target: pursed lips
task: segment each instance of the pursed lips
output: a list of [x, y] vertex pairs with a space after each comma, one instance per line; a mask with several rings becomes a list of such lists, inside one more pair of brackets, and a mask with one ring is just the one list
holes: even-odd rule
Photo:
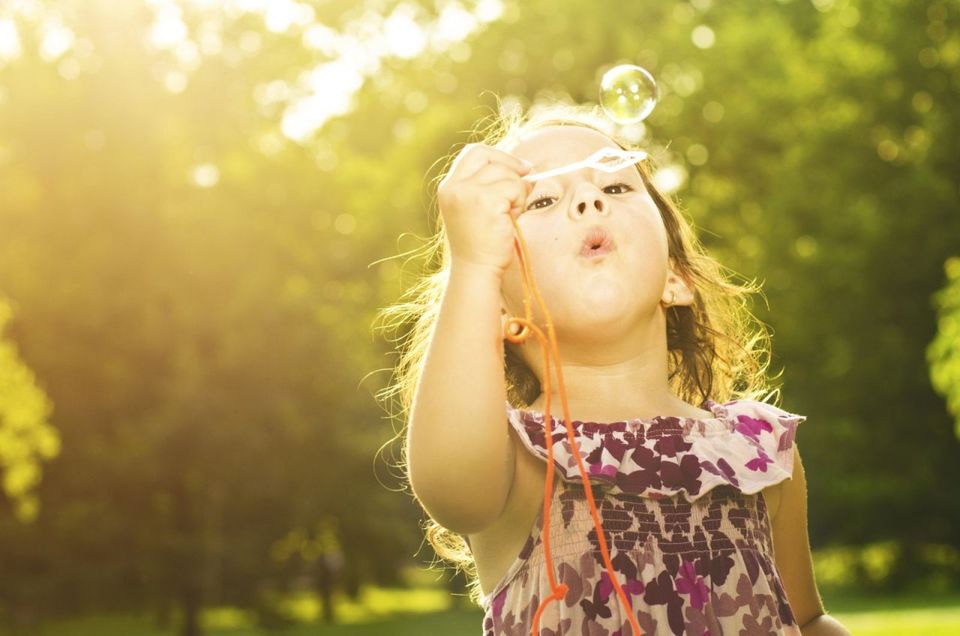
[[615, 249], [615, 242], [608, 232], [601, 226], [594, 226], [589, 230], [587, 235], [582, 242], [579, 255], [590, 258], [600, 256], [609, 253]]

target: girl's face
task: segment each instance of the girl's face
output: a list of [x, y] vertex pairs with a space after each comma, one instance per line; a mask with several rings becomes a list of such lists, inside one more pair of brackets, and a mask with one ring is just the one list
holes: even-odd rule
[[[665, 320], [659, 302], [670, 294], [665, 291], [669, 271], [667, 234], [658, 209], [645, 188], [636, 167], [632, 165], [614, 174], [586, 168], [536, 182], [517, 224], [527, 246], [529, 268], [554, 322], [558, 340], [586, 345], [622, 341], [644, 327], [656, 329], [648, 334], [639, 334], [642, 341], [655, 333], [664, 334]], [[609, 137], [591, 129], [573, 125], [539, 128], [507, 151], [534, 164], [531, 174], [580, 160], [603, 147], [618, 147]], [[515, 256], [502, 281], [503, 304], [511, 316], [524, 317], [523, 290], [519, 259]], [[583, 255], [584, 246], [597, 229], [606, 234], [614, 245], [604, 254]], [[545, 324], [535, 298], [531, 295], [531, 306], [536, 324]], [[540, 349], [533, 336], [524, 345]]]

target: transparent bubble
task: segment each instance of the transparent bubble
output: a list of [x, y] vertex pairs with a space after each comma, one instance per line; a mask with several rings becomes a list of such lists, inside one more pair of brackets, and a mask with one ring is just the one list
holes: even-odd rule
[[642, 121], [653, 111], [659, 96], [657, 84], [652, 75], [645, 69], [635, 65], [624, 64], [613, 67], [602, 76], [600, 87], [600, 104], [608, 116], [614, 121], [620, 124], [630, 124]]

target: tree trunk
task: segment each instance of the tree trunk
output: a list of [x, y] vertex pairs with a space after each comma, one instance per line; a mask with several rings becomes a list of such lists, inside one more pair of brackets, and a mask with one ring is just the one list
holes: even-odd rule
[[318, 579], [317, 583], [321, 606], [322, 621], [327, 624], [333, 624], [336, 619], [333, 604], [334, 575], [331, 568], [326, 554], [322, 554], [318, 560]]
[[170, 601], [165, 598], [155, 607], [155, 625], [162, 631], [166, 631], [170, 628], [172, 621], [172, 605]]
[[15, 602], [10, 613], [10, 626], [12, 631], [8, 632], [14, 636], [34, 636], [40, 633], [40, 622], [38, 613], [35, 606], [31, 603], [27, 601]]
[[189, 584], [183, 588], [181, 597], [182, 621], [180, 632], [181, 636], [201, 636], [201, 631], [199, 622], [200, 602], [200, 597], [198, 589], [193, 585]]

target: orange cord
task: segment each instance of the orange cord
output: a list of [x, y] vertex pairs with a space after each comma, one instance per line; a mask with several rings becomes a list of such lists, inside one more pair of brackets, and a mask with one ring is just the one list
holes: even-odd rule
[[[538, 338], [544, 355], [544, 367], [543, 389], [546, 397], [544, 418], [545, 442], [548, 456], [544, 495], [542, 539], [551, 594], [544, 599], [534, 616], [531, 636], [538, 636], [540, 616], [551, 600], [561, 601], [569, 589], [566, 584], [557, 585], [551, 555], [549, 538], [550, 514], [554, 467], [552, 449], [552, 419], [550, 415], [550, 354], [543, 331], [533, 323], [530, 302], [530, 291], [532, 290], [544, 315], [554, 360], [559, 361], [559, 355], [553, 323], [529, 270], [526, 247], [514, 214], [508, 214], [516, 232], [515, 248], [520, 261], [524, 294], [525, 318], [510, 317], [505, 326], [505, 338], [516, 344], [522, 344], [529, 336], [528, 329]], [[580, 456], [571, 422], [561, 368], [557, 361], [556, 368], [558, 384], [568, 439], [578, 466], [596, 531], [604, 563], [612, 584], [625, 607], [635, 636], [643, 636], [630, 604], [618, 581], [608, 554], [602, 526], [587, 475]], [[509, 329], [513, 323], [521, 325], [520, 332], [514, 336]]]

